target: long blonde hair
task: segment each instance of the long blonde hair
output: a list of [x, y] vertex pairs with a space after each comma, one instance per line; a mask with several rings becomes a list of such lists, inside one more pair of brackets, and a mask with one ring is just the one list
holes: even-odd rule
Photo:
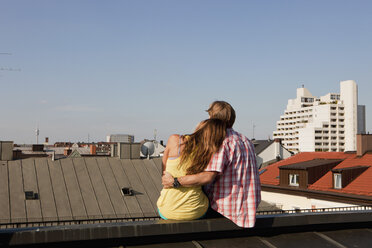
[[190, 166], [186, 170], [187, 175], [200, 173], [206, 168], [210, 161], [214, 153], [218, 152], [223, 142], [226, 135], [226, 123], [219, 119], [212, 118], [202, 121], [198, 126], [194, 133], [190, 134], [183, 142], [184, 147], [181, 154], [181, 158], [180, 165], [185, 164], [185, 162], [190, 161]]

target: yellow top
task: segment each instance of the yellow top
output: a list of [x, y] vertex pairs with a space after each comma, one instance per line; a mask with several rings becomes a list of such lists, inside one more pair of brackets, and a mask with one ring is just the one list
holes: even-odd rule
[[[184, 187], [180, 186], [182, 187], [176, 188], [162, 189], [161, 194], [157, 202], [158, 209], [163, 216], [168, 219], [181, 220], [190, 220], [197, 219], [201, 217], [205, 214], [208, 209], [209, 201], [207, 197], [203, 192], [201, 186], [193, 187]], [[166, 171], [170, 173], [174, 177], [178, 177], [185, 176], [186, 172], [187, 164], [179, 167], [178, 166], [180, 162], [180, 157], [174, 159], [168, 159], [166, 165]]]

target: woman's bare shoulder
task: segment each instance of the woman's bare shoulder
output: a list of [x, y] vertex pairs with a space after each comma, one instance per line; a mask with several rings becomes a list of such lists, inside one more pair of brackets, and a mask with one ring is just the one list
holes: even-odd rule
[[169, 136], [168, 140], [167, 145], [178, 144], [180, 137], [180, 135], [178, 134], [173, 134]]

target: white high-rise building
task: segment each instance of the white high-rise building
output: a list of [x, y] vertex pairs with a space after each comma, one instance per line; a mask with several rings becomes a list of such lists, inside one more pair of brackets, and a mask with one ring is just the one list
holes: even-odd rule
[[134, 135], [122, 134], [112, 134], [107, 136], [106, 137], [106, 141], [109, 142], [113, 142], [130, 143], [134, 143]]
[[340, 93], [330, 93], [319, 98], [314, 96], [305, 88], [297, 88], [297, 97], [294, 99], [289, 99], [287, 107], [277, 124], [277, 129], [273, 133], [274, 138], [280, 138], [284, 147], [293, 152], [335, 151], [356, 151], [356, 133], [365, 133], [365, 106], [361, 105], [358, 106], [358, 97], [357, 84], [352, 80], [340, 82]]

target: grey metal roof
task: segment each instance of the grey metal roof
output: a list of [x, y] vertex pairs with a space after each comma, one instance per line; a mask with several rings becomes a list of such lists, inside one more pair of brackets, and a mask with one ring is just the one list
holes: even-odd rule
[[259, 154], [274, 142], [274, 140], [252, 140], [252, 141], [254, 145], [256, 154]]
[[344, 160], [336, 159], [313, 159], [315, 160], [310, 160], [308, 161], [291, 164], [287, 165], [279, 166], [280, 169], [294, 169], [305, 170], [308, 168], [320, 166], [327, 165], [334, 163], [336, 163], [336, 164], [341, 162]]
[[[90, 157], [88, 158], [69, 158], [53, 161], [49, 158], [33, 158], [21, 160], [0, 162], [0, 227], [14, 227], [25, 226], [29, 223], [40, 224], [61, 222], [82, 223], [82, 221], [89, 221], [86, 223], [94, 223], [104, 219], [132, 220], [158, 217], [156, 203], [161, 187], [161, 160], [157, 158], [150, 160], [120, 160], [116, 158], [104, 158]], [[31, 200], [25, 200], [25, 191], [32, 191], [38, 194], [39, 199]], [[135, 193], [131, 196], [123, 196], [121, 188], [130, 188]]]
[[[142, 220], [149, 219], [159, 219], [156, 203], [162, 189], [161, 180], [162, 163], [161, 158], [145, 159], [122, 159], [107, 157], [83, 157], [79, 158], [67, 158], [53, 161], [49, 158], [33, 158], [11, 161], [0, 161], [0, 228], [75, 224]], [[277, 209], [275, 205], [262, 202], [259, 209], [264, 210], [273, 210]], [[129, 189], [134, 195], [124, 195], [122, 191], [123, 187]], [[25, 192], [29, 192], [31, 198], [37, 193], [38, 199], [26, 199]]]

